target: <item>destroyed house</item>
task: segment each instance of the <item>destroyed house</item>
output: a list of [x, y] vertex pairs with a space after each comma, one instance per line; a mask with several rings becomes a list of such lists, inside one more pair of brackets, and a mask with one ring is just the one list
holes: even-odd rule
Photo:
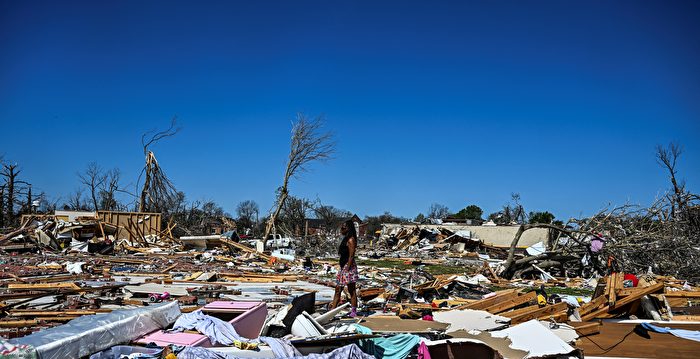
[[340, 233], [339, 228], [342, 223], [348, 220], [351, 220], [359, 225], [358, 232], [358, 237], [364, 237], [366, 234], [366, 229], [367, 225], [355, 214], [351, 217], [339, 218], [331, 223], [324, 219], [312, 218], [305, 219], [306, 235], [339, 235]]

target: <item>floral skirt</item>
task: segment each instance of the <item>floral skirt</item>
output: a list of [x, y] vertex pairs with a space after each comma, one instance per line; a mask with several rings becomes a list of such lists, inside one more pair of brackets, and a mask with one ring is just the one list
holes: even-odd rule
[[353, 264], [350, 266], [345, 266], [339, 271], [337, 275], [336, 280], [337, 285], [342, 286], [346, 285], [349, 283], [356, 283], [359, 277], [357, 267], [353, 260]]

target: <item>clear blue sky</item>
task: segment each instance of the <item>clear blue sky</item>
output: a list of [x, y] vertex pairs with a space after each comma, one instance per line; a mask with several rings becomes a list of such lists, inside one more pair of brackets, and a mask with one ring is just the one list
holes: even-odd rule
[[667, 175], [654, 161], [654, 145], [677, 141], [685, 147], [678, 171], [691, 190], [699, 191], [700, 163], [700, 1], [493, 1], [438, 3], [433, 2], [225, 1], [1, 1], [0, 11], [0, 154], [23, 167], [23, 177], [53, 197], [64, 196], [78, 187], [76, 172], [95, 160], [105, 168], [120, 167], [127, 183], [134, 183], [143, 163], [139, 137], [146, 130], [165, 127], [176, 114], [184, 130], [153, 148], [161, 164], [176, 186], [192, 199], [214, 199], [232, 213], [239, 200], [254, 199], [265, 213], [273, 203], [275, 188], [280, 185], [289, 140], [290, 122], [298, 111], [313, 116], [323, 114], [339, 141], [336, 159], [291, 183], [291, 194], [313, 198], [366, 216], [386, 211], [411, 218], [437, 201], [455, 211], [474, 202], [490, 213], [509, 200], [511, 192], [519, 192], [527, 210], [550, 210], [560, 218], [589, 214], [609, 203], [649, 203], [668, 186]]

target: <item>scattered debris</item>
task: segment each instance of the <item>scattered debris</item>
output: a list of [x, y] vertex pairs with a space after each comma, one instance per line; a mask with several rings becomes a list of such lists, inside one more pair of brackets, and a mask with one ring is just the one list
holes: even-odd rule
[[[100, 212], [91, 216], [25, 216], [21, 226], [0, 237], [0, 249], [8, 254], [0, 258], [0, 335], [8, 341], [2, 345], [19, 347], [29, 356], [48, 358], [79, 357], [114, 358], [131, 353], [148, 353], [154, 357], [173, 355], [230, 355], [243, 358], [254, 349], [257, 357], [286, 357], [320, 353], [340, 353], [359, 358], [392, 354], [401, 358], [428, 354], [437, 359], [448, 352], [457, 359], [465, 349], [476, 350], [490, 358], [581, 357], [585, 354], [609, 355], [602, 349], [617, 343], [611, 351], [617, 357], [640, 356], [639, 351], [627, 343], [623, 331], [645, 333], [655, 341], [678, 343], [673, 357], [689, 357], [700, 350], [700, 343], [667, 334], [648, 331], [652, 328], [700, 329], [700, 289], [694, 285], [695, 274], [685, 278], [656, 274], [624, 260], [638, 257], [622, 247], [619, 230], [606, 230], [614, 215], [597, 221], [603, 234], [594, 233], [591, 222], [572, 229], [548, 225], [490, 226], [485, 230], [447, 225], [386, 225], [378, 239], [362, 241], [358, 247], [360, 305], [357, 318], [347, 318], [349, 302], [327, 312], [326, 307], [333, 296], [337, 265], [333, 250], [337, 239], [273, 237], [270, 247], [261, 239], [240, 240], [233, 230], [221, 235], [173, 237], [174, 223], [162, 224], [158, 213]], [[315, 248], [319, 255], [298, 255], [300, 243], [328, 242]], [[525, 233], [538, 228], [545, 229], [530, 236], [524, 245], [519, 242]], [[636, 328], [638, 323], [656, 323], [643, 329]]]

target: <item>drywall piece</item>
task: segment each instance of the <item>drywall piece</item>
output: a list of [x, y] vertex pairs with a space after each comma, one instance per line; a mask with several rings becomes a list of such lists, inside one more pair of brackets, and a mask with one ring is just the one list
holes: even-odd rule
[[540, 321], [540, 325], [541, 324], [551, 331], [556, 335], [563, 341], [567, 343], [572, 343], [576, 341], [579, 337], [575, 329], [565, 324], [557, 324], [550, 322], [544, 321]]
[[165, 285], [153, 283], [146, 283], [136, 286], [125, 286], [124, 289], [132, 293], [149, 294], [161, 294], [167, 292], [172, 296], [176, 297], [189, 295], [189, 294], [184, 286]]
[[449, 326], [446, 331], [448, 333], [454, 332], [460, 330], [467, 330], [465, 331], [475, 330], [482, 331], [498, 329], [506, 327], [511, 319], [493, 314], [485, 311], [465, 309], [466, 310], [455, 310], [433, 313], [433, 319], [438, 322], [449, 324]]
[[527, 358], [544, 357], [542, 356], [570, 354], [578, 351], [562, 340], [551, 331], [536, 320], [532, 320], [500, 331], [491, 332], [491, 335], [496, 338], [508, 338], [512, 343], [511, 347], [514, 349], [528, 351]]

